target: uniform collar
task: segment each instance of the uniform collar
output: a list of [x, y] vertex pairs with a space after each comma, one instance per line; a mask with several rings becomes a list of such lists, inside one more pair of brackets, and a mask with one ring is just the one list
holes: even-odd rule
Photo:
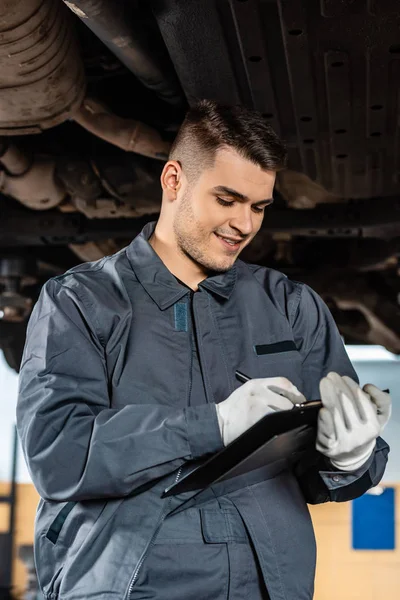
[[[161, 310], [168, 308], [182, 298], [188, 291], [187, 287], [180, 284], [171, 272], [167, 268], [153, 249], [148, 241], [155, 228], [156, 222], [147, 223], [142, 231], [128, 246], [126, 252], [131, 265], [139, 281], [146, 291]], [[234, 288], [236, 281], [236, 268], [234, 265], [229, 271], [209, 277], [200, 283], [199, 287], [204, 288], [225, 299], [229, 298]]]

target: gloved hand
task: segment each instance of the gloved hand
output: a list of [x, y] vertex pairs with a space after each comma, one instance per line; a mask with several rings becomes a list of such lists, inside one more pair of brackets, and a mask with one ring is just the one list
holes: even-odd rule
[[376, 439], [382, 432], [390, 417], [391, 411], [391, 397], [371, 384], [366, 384], [362, 389], [350, 378], [346, 376], [342, 377], [332, 371], [320, 383], [321, 400], [324, 406], [319, 410], [317, 439], [316, 446], [317, 450], [329, 458], [334, 467], [344, 471], [352, 471], [360, 467], [368, 460], [375, 448]]
[[292, 409], [294, 404], [305, 402], [305, 398], [289, 380], [283, 377], [276, 377], [250, 380], [233, 392], [227, 399], [216, 405], [219, 426], [225, 447], [267, 414], [275, 411]]

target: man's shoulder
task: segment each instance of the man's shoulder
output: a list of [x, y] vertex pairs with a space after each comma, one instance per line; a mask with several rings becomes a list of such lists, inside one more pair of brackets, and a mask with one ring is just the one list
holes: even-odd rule
[[118, 287], [121, 280], [128, 269], [133, 273], [129, 267], [129, 262], [126, 256], [126, 247], [113, 254], [105, 256], [100, 259], [79, 264], [69, 269], [64, 273], [51, 278], [61, 286], [77, 291], [88, 290], [99, 291], [114, 287]]
[[305, 284], [292, 280], [285, 274], [277, 270], [265, 266], [249, 263], [240, 260], [237, 261], [239, 280], [247, 277], [251, 277], [261, 285], [267, 291], [277, 291], [280, 289], [288, 293], [300, 293]]
[[101, 302], [101, 299], [107, 297], [109, 301], [113, 296], [121, 296], [121, 290], [125, 287], [124, 283], [124, 279], [128, 274], [131, 279], [135, 277], [126, 255], [126, 248], [123, 248], [117, 252], [94, 261], [82, 263], [73, 267], [64, 273], [53, 277], [48, 285], [55, 285], [63, 289], [68, 292], [70, 291], [79, 299], [90, 298], [91, 301]]
[[262, 288], [276, 308], [291, 321], [295, 314], [299, 306], [305, 284], [290, 279], [283, 273], [277, 270], [267, 267], [238, 261], [238, 281], [247, 286], [251, 280], [257, 285], [262, 287]]

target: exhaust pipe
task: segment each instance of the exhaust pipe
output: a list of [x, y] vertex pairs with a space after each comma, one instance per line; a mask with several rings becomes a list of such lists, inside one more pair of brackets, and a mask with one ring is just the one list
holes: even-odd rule
[[119, 117], [110, 111], [100, 102], [91, 98], [86, 98], [80, 110], [75, 113], [73, 118], [76, 122], [96, 136], [128, 152], [134, 152], [152, 158], [163, 161], [167, 161], [171, 144], [167, 141], [163, 140], [161, 136], [155, 129], [136, 120]]
[[139, 80], [147, 87], [152, 90], [163, 100], [179, 110], [185, 107], [186, 102], [178, 79], [157, 25], [151, 14], [149, 16], [136, 15], [129, 2], [120, 3], [116, 6], [114, 0], [62, 0], [82, 21]]
[[62, 2], [55, 0], [1, 0], [0, 5], [0, 135], [16, 135], [38, 133], [45, 129], [59, 124], [69, 118], [82, 103], [85, 93], [85, 83], [83, 66], [74, 37], [70, 14]]

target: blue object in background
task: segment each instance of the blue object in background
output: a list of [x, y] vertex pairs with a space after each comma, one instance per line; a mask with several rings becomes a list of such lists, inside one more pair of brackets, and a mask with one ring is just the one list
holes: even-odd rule
[[367, 493], [352, 502], [352, 547], [356, 550], [395, 550], [395, 489], [387, 487], [381, 495], [375, 495]]

